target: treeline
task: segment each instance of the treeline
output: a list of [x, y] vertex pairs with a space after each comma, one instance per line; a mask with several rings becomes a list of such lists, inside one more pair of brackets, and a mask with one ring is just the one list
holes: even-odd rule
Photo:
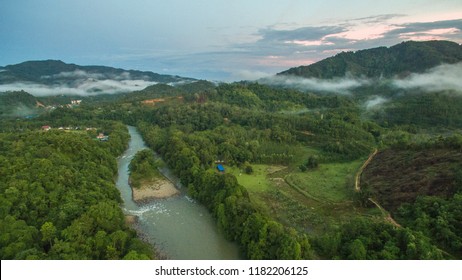
[[387, 146], [399, 150], [409, 150], [418, 151], [432, 149], [449, 149], [462, 150], [462, 135], [459, 133], [453, 133], [449, 136], [445, 136], [441, 135], [435, 136], [412, 134], [408, 132], [400, 130], [393, 130], [384, 135], [380, 137], [380, 141], [383, 146]]
[[431, 243], [430, 240], [421, 233], [404, 228], [398, 228], [389, 223], [362, 218], [357, 218], [343, 225], [338, 229], [328, 233], [314, 240], [313, 246], [320, 255], [324, 258], [332, 259], [371, 260], [392, 260], [415, 259], [428, 259], [432, 260], [445, 258], [444, 253]]
[[166, 162], [180, 178], [183, 185], [187, 186], [189, 194], [206, 206], [216, 219], [219, 227], [228, 239], [238, 243], [246, 257], [252, 259], [297, 259], [312, 258], [312, 252], [306, 236], [284, 226], [261, 214], [251, 203], [246, 189], [237, 183], [236, 178], [230, 174], [220, 174], [210, 167], [210, 162], [216, 154], [208, 156], [203, 154], [201, 150], [213, 145], [211, 141], [206, 138], [202, 138], [203, 142], [196, 141], [197, 145], [188, 144], [198, 139], [194, 134], [189, 135], [175, 129], [161, 129], [145, 123], [140, 124], [139, 128], [146, 143], [162, 155]]
[[111, 140], [105, 143], [91, 139], [85, 132], [39, 131], [8, 133], [0, 133], [0, 259], [146, 259], [152, 256], [151, 248], [136, 238], [136, 233], [125, 225], [125, 219], [119, 205], [121, 201], [119, 192], [115, 186], [114, 179], [117, 173], [116, 155], [123, 151], [128, 142], [128, 133], [125, 126], [118, 123], [109, 128]]
[[392, 102], [384, 105], [382, 110], [375, 112], [372, 118], [377, 122], [385, 126], [392, 127], [398, 125], [411, 125], [415, 127], [426, 128], [433, 128], [437, 127], [448, 128], [458, 128], [462, 126], [462, 96], [456, 92], [446, 91], [448, 92], [437, 92], [427, 93], [408, 91], [407, 93], [393, 98]]

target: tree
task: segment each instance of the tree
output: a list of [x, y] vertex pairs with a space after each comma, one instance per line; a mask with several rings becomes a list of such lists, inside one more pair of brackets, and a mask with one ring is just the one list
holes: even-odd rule
[[40, 231], [42, 236], [42, 241], [46, 242], [49, 247], [47, 248], [51, 248], [52, 247], [52, 243], [54, 239], [56, 236], [56, 232], [57, 232], [56, 228], [53, 224], [52, 222], [45, 222], [41, 227]]
[[248, 162], [245, 166], [244, 170], [246, 174], [251, 174], [253, 173], [253, 169], [252, 164], [251, 166]]
[[309, 169], [313, 169], [317, 168], [319, 164], [318, 165], [318, 161], [316, 157], [314, 156], [310, 156], [307, 161], [306, 163], [306, 167]]
[[348, 259], [357, 260], [365, 260], [367, 255], [367, 251], [363, 243], [359, 239], [355, 239], [352, 244], [351, 244], [349, 249], [350, 253], [348, 257]]

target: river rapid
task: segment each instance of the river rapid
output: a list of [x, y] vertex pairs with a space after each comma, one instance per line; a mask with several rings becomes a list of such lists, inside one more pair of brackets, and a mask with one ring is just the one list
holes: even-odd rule
[[186, 195], [185, 190], [168, 169], [164, 168], [161, 172], [176, 184], [182, 194], [166, 199], [157, 199], [142, 205], [137, 205], [132, 199], [132, 192], [128, 182], [129, 174], [128, 167], [131, 160], [138, 151], [147, 148], [136, 127], [128, 126], [129, 132], [131, 137], [128, 148], [118, 160], [118, 176], [116, 185], [122, 195], [124, 214], [138, 216], [137, 226], [142, 235], [152, 244], [170, 259], [184, 259], [191, 260], [210, 259], [214, 260], [227, 259], [239, 259], [238, 249], [236, 245], [228, 241], [218, 232], [216, 224], [207, 209]]

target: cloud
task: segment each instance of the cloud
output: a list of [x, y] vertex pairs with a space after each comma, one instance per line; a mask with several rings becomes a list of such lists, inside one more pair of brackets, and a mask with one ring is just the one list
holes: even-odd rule
[[[412, 89], [419, 89], [424, 92], [444, 91], [448, 90], [462, 93], [462, 62], [455, 64], [444, 64], [431, 69], [425, 73], [421, 74], [412, 74], [403, 79], [394, 78], [383, 82], [387, 82], [394, 88], [407, 90]], [[350, 94], [353, 89], [360, 87], [370, 85], [378, 81], [374, 79], [358, 78], [350, 78], [347, 76], [342, 78], [328, 79], [306, 78], [294, 76], [289, 76], [279, 75], [277, 76], [265, 77], [257, 81], [260, 83], [272, 86], [280, 86], [292, 88], [304, 91], [314, 91], [335, 93], [344, 94]], [[366, 109], [372, 109], [379, 106], [389, 100], [379, 96], [373, 96], [364, 103]]]
[[89, 78], [96, 79], [101, 79], [105, 77], [105, 75], [98, 73], [87, 73], [86, 71], [80, 70], [74, 70], [76, 71], [67, 72], [63, 72], [56, 74], [47, 76], [43, 76], [40, 78], [45, 79], [70, 79], [68, 78], [77, 79], [83, 79], [81, 78], [87, 79], [91, 79]]
[[239, 70], [234, 72], [233, 71], [231, 78], [234, 80], [240, 80], [253, 81], [261, 79], [266, 78], [272, 75], [273, 74], [265, 72], [259, 71], [243, 70]]
[[290, 30], [279, 30], [268, 28], [263, 29], [259, 30], [258, 34], [262, 37], [259, 41], [260, 43], [265, 42], [277, 42], [284, 43], [292, 41], [318, 41], [329, 35], [338, 33], [346, 31], [345, 27], [337, 26], [314, 26], [310, 27], [306, 27], [298, 28]]
[[[229, 81], [236, 81], [248, 76], [253, 79], [259, 76], [253, 74], [278, 73], [292, 67], [311, 64], [336, 54], [342, 51], [353, 51], [384, 46], [392, 46], [406, 40], [427, 39], [434, 39], [449, 40], [462, 43], [462, 19], [436, 21], [432, 22], [405, 22], [407, 16], [398, 14], [387, 14], [361, 18], [346, 20], [328, 25], [316, 25], [291, 27], [287, 25], [270, 26], [255, 29], [246, 34], [246, 40], [232, 40], [218, 46], [211, 46], [205, 51], [174, 51], [130, 50], [121, 60], [125, 62], [130, 61], [137, 65], [149, 64], [152, 69], [161, 69], [166, 73], [185, 76], [192, 76], [196, 78]], [[245, 73], [242, 68], [250, 72]]]
[[[99, 80], [114, 80], [118, 81], [133, 80], [133, 79], [130, 73], [125, 71], [118, 74], [112, 73], [95, 73], [89, 72], [82, 70], [75, 70], [68, 72], [62, 72], [57, 74], [51, 75], [42, 76], [41, 79], [57, 81], [64, 80], [68, 81], [70, 79], [79, 80], [86, 80], [90, 79]], [[144, 79], [149, 80], [149, 77], [143, 77]]]
[[[142, 66], [145, 70], [158, 69], [164, 73], [204, 79], [227, 81], [236, 81], [249, 74], [242, 72], [242, 68], [254, 73], [278, 73], [292, 67], [311, 64], [336, 54], [342, 51], [354, 51], [384, 46], [388, 47], [409, 40], [435, 39], [444, 40], [449, 40], [462, 43], [462, 19], [444, 20], [428, 22], [416, 22], [410, 21], [408, 16], [397, 14], [386, 14], [368, 17], [345, 20], [327, 24], [307, 25], [286, 25], [282, 24], [242, 29], [236, 36], [228, 36], [219, 43], [199, 49], [195, 48], [168, 49], [132, 48], [123, 49], [124, 53], [92, 58], [94, 62], [103, 59], [102, 63], [124, 67]], [[252, 80], [256, 75], [249, 75]], [[116, 77], [105, 77], [110, 80]]]
[[388, 100], [380, 96], [375, 96], [365, 102], [364, 104], [367, 110], [375, 109], [383, 104], [388, 101]]
[[0, 85], [0, 92], [13, 91], [18, 91], [23, 90], [35, 96], [73, 95], [87, 96], [99, 94], [114, 94], [139, 90], [140, 90], [157, 83], [143, 80], [123, 80], [119, 81], [115, 80], [105, 80], [88, 80], [70, 85], [65, 84], [51, 85], [47, 85], [35, 83], [13, 83]]
[[462, 63], [455, 64], [447, 64], [438, 66], [432, 69], [425, 73], [421, 74], [412, 74], [408, 77], [404, 79], [395, 79], [392, 83], [395, 87], [405, 89], [410, 89], [417, 88], [423, 91], [427, 92], [438, 91], [451, 90], [459, 92], [462, 92]]
[[22, 117], [32, 115], [37, 113], [36, 110], [27, 106], [22, 103], [19, 103], [12, 107], [7, 108], [6, 112], [0, 112], [1, 115], [1, 113], [5, 114], [2, 116], [15, 117]]
[[336, 93], [345, 94], [349, 94], [352, 89], [365, 85], [369, 84], [370, 81], [363, 79], [353, 79], [347, 78], [329, 79], [305, 78], [293, 76], [275, 76], [271, 77], [265, 78], [259, 80], [260, 83], [273, 86], [281, 86], [293, 88], [303, 91], [316, 91]]
[[462, 42], [462, 19], [458, 19], [456, 20], [449, 20], [430, 22], [420, 22], [408, 23], [397, 25], [398, 28], [387, 33], [386, 36], [390, 39], [413, 40], [452, 40], [458, 42]]
[[384, 46], [392, 46], [406, 40], [426, 40], [430, 39], [449, 40], [462, 43], [462, 19], [436, 21], [432, 22], [409, 22], [403, 23], [404, 15], [394, 14], [389, 14], [357, 19], [342, 22], [329, 26], [309, 26], [296, 28], [278, 29], [272, 26], [258, 30], [255, 41], [232, 45], [228, 47], [236, 52], [217, 52], [213, 54], [217, 60], [216, 65], [222, 65], [226, 63], [233, 65], [233, 61], [240, 61], [239, 70], [246, 67], [254, 71], [267, 72], [271, 71], [280, 72], [289, 68], [313, 63], [346, 50], [353, 51]]
[[11, 91], [18, 91], [23, 90], [35, 96], [73, 95], [77, 95], [86, 96], [100, 94], [114, 94], [139, 90], [143, 89], [157, 82], [149, 81], [147, 76], [146, 80], [140, 79], [133, 80], [129, 72], [123, 72], [120, 74], [112, 74], [92, 73], [80, 70], [76, 70], [69, 72], [62, 72], [57, 74], [40, 77], [44, 83], [18, 82], [0, 85], [0, 92]]

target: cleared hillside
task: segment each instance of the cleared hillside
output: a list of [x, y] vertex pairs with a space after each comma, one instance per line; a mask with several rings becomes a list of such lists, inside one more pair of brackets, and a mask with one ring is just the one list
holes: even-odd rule
[[416, 200], [418, 196], [438, 196], [446, 198], [452, 196], [457, 191], [457, 187], [455, 178], [462, 166], [462, 151], [456, 149], [443, 148], [439, 149], [428, 149], [416, 151], [412, 150], [405, 150], [389, 149], [378, 153], [364, 171], [362, 177], [362, 184], [371, 192], [370, 196], [378, 200], [383, 207], [391, 212], [396, 211], [398, 207], [404, 203], [412, 203]]

